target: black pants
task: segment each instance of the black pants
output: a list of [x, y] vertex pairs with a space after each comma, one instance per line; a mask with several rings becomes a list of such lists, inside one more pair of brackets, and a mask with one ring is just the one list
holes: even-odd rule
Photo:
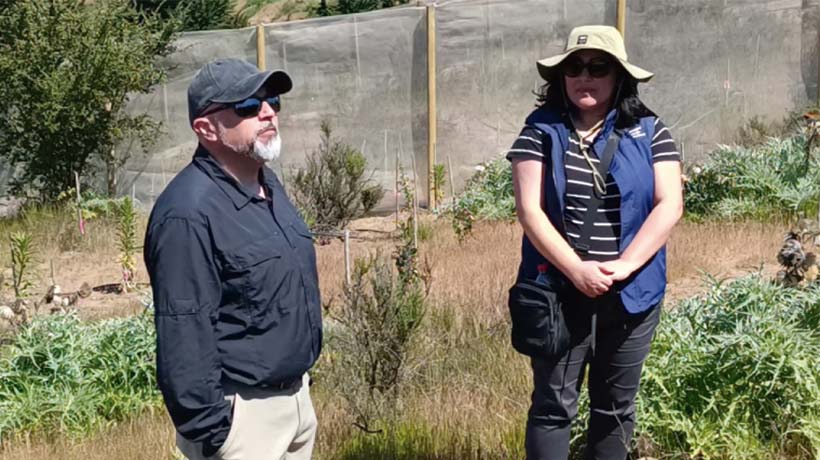
[[[628, 454], [635, 421], [635, 400], [638, 390], [642, 366], [647, 356], [662, 308], [658, 305], [645, 312], [634, 314], [627, 313], [618, 297], [614, 295], [594, 300], [576, 294], [566, 301], [565, 314], [572, 338], [571, 347], [566, 355], [558, 359], [549, 360], [532, 358], [534, 385], [526, 432], [526, 451], [528, 460], [567, 460], [569, 451], [570, 426], [578, 411], [578, 398], [588, 364], [590, 410], [585, 458], [599, 460], [625, 460]], [[593, 310], [597, 312], [594, 356], [592, 352], [591, 317]]]

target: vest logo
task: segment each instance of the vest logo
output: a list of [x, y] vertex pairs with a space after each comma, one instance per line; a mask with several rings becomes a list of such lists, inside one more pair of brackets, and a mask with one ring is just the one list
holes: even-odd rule
[[640, 126], [637, 127], [629, 131], [629, 135], [633, 138], [635, 139], [643, 137], [647, 136], [646, 135]]
[[583, 45], [587, 43], [588, 39], [588, 35], [580, 35], [577, 40], [577, 45]]

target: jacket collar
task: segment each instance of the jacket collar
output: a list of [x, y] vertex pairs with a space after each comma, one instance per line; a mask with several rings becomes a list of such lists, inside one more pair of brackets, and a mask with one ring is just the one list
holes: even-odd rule
[[[209, 176], [233, 203], [236, 209], [241, 209], [246, 206], [249, 202], [254, 201], [263, 200], [253, 191], [249, 190], [241, 185], [235, 178], [226, 172], [222, 166], [202, 145], [198, 145], [192, 160], [193, 163]], [[269, 185], [267, 189], [269, 193], [273, 188], [274, 174], [266, 167], [262, 167], [260, 171], [260, 182]]]

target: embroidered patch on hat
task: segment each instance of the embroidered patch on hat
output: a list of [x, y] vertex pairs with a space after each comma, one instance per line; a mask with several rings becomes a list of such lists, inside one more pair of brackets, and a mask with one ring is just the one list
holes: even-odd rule
[[587, 43], [588, 37], [587, 35], [580, 35], [577, 40], [577, 45], [583, 45]]

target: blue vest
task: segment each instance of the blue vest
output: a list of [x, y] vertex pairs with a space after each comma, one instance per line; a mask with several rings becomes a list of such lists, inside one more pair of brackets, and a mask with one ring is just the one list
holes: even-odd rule
[[[635, 236], [653, 208], [654, 194], [654, 173], [651, 148], [651, 140], [654, 135], [654, 117], [641, 118], [637, 125], [625, 131], [610, 166], [610, 172], [620, 191], [621, 197], [620, 214], [621, 220], [620, 253], [624, 252]], [[527, 118], [526, 124], [537, 128], [549, 137], [551, 146], [547, 165], [552, 171], [545, 178], [546, 213], [553, 226], [566, 238], [563, 220], [565, 203], [566, 183], [564, 157], [568, 147], [570, 132], [561, 115], [540, 107]], [[637, 270], [627, 279], [612, 287], [619, 293], [626, 310], [632, 313], [642, 312], [659, 303], [664, 295], [666, 284], [666, 251], [664, 246], [643, 266]], [[517, 277], [533, 279], [537, 276], [539, 265], [548, 263], [525, 235], [522, 244], [522, 260]], [[595, 140], [593, 148], [598, 157], [602, 155], [607, 139], [615, 124], [616, 111], [612, 110], [607, 116], [600, 135]]]

